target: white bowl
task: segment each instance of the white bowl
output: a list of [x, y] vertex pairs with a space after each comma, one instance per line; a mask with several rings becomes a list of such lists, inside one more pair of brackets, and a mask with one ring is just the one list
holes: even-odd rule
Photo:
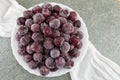
[[[79, 30], [83, 32], [83, 40], [82, 38], [83, 45], [81, 49], [80, 50], [80, 56], [74, 59], [74, 62], [75, 64], [74, 67], [72, 67], [71, 69], [66, 69], [64, 68], [59, 70], [55, 72], [51, 72], [47, 75], [44, 77], [53, 77], [60, 76], [69, 72], [74, 69], [75, 66], [76, 68], [77, 66], [80, 62], [81, 62], [85, 55], [88, 47], [88, 34], [86, 26], [83, 20], [77, 12], [77, 17], [78, 15], [77, 19], [81, 21], [81, 28]], [[13, 53], [13, 54], [20, 65], [26, 70], [30, 73], [38, 76], [42, 76], [39, 72], [39, 70], [37, 69], [33, 69], [29, 68], [28, 64], [25, 62], [22, 56], [18, 54], [17, 49], [18, 51], [18, 43], [15, 38], [15, 35], [18, 29], [18, 27], [16, 23], [16, 27], [13, 29], [11, 37], [11, 45]], [[54, 5], [58, 5], [62, 7], [63, 8], [65, 8], [71, 11], [75, 11], [74, 10], [67, 6], [59, 3], [50, 2], [50, 5], [51, 3], [54, 7]], [[42, 3], [34, 5], [36, 6], [37, 5], [41, 6], [44, 4]], [[35, 6], [32, 7], [28, 9], [31, 9]], [[21, 15], [22, 17], [22, 14]]]

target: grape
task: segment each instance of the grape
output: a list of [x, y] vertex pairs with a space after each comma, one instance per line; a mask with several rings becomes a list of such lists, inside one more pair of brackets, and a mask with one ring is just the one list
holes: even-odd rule
[[77, 19], [74, 23], [74, 26], [80, 28], [81, 26], [81, 22], [78, 20]]
[[34, 61], [41, 62], [42, 60], [42, 54], [40, 53], [34, 53], [33, 57]]
[[43, 30], [44, 35], [49, 36], [53, 35], [52, 34], [52, 29], [49, 27], [44, 27]]
[[70, 51], [69, 55], [71, 56], [69, 57], [75, 58], [73, 57], [78, 57], [80, 53], [80, 51], [76, 48], [75, 47], [72, 51]]
[[32, 38], [35, 42], [39, 41], [37, 42], [42, 42], [43, 40], [43, 35], [39, 33], [34, 33], [32, 34]]
[[63, 32], [70, 34], [70, 33], [74, 32], [74, 26], [70, 23], [65, 23], [62, 28]]
[[36, 23], [41, 24], [45, 19], [46, 18], [42, 15], [44, 14], [38, 13], [36, 13], [33, 17], [33, 21]]
[[53, 59], [50, 57], [49, 57], [45, 60], [45, 64], [49, 69], [53, 69], [55, 66], [54, 59]]
[[69, 15], [69, 11], [66, 9], [61, 9], [59, 13], [60, 16], [67, 18]]
[[76, 46], [77, 45], [80, 43], [80, 40], [78, 36], [73, 36], [73, 38], [72, 36], [70, 40], [71, 44], [72, 44]]
[[69, 55], [69, 53], [62, 53], [62, 57], [66, 60], [64, 61], [69, 61], [71, 59]]
[[21, 45], [25, 45], [24, 46], [28, 44], [30, 41], [30, 37], [28, 36], [25, 36], [21, 37], [20, 41]]
[[59, 49], [55, 48], [51, 50], [50, 55], [52, 58], [56, 58], [60, 56], [60, 53]]
[[71, 60], [70, 60], [66, 62], [65, 67], [70, 69], [70, 68], [74, 66], [74, 62]]
[[38, 52], [42, 52], [43, 50], [43, 49], [42, 45], [37, 42], [33, 42], [35, 43], [32, 43], [31, 47], [32, 51]]
[[76, 44], [77, 49], [81, 49], [82, 45], [83, 45], [81, 40], [80, 42], [77, 46]]
[[32, 55], [26, 54], [28, 55], [25, 55], [23, 56], [25, 61], [28, 62], [30, 62], [32, 59]]
[[76, 12], [72, 11], [71, 10], [69, 17], [68, 18], [73, 21], [75, 21], [77, 17], [77, 16]]
[[19, 39], [23, 36], [21, 35], [19, 35], [18, 32], [17, 32], [15, 36], [16, 40], [19, 41], [21, 40]]
[[71, 44], [70, 46], [70, 50], [73, 50], [74, 49], [74, 45]]
[[28, 63], [29, 67], [32, 69], [36, 69], [38, 64], [38, 63], [32, 60], [29, 62]]
[[54, 32], [53, 37], [57, 37], [60, 36], [60, 31], [59, 30], [55, 30], [54, 29], [53, 34]]
[[58, 19], [54, 19], [49, 22], [49, 26], [52, 28], [57, 29], [60, 27], [60, 20]]
[[64, 38], [62, 37], [56, 37], [54, 40], [54, 45], [59, 46], [61, 46], [63, 44], [64, 40]]
[[39, 27], [40, 29], [39, 24], [32, 24], [31, 26], [31, 30], [34, 32], [39, 32]]
[[64, 53], [68, 53], [68, 52], [70, 49], [70, 44], [68, 42], [64, 42], [60, 48], [61, 52]]
[[52, 42], [52, 39], [50, 38], [46, 38], [43, 44], [43, 45], [45, 48], [46, 49], [52, 49], [54, 46]]
[[39, 6], [36, 6], [31, 10], [35, 13], [40, 13], [42, 10], [43, 9]]
[[25, 20], [27, 20], [23, 17], [19, 17], [17, 20], [17, 24], [20, 25], [24, 25], [25, 24]]
[[30, 28], [33, 23], [33, 20], [32, 19], [28, 19], [25, 21], [25, 25]]
[[45, 8], [42, 9], [42, 14], [46, 17], [50, 16], [51, 15], [51, 11], [49, 9]]
[[33, 54], [34, 53], [31, 48], [31, 44], [28, 44], [26, 48], [27, 53], [29, 54]]
[[45, 76], [50, 73], [49, 72], [50, 70], [45, 66], [41, 66], [40, 71], [40, 72], [42, 76]]
[[21, 25], [19, 28], [17, 33], [19, 34], [17, 35], [24, 35], [28, 32], [28, 28], [25, 26]]
[[83, 38], [83, 33], [80, 31], [78, 31], [76, 36], [80, 37], [78, 38], [81, 39]]
[[59, 5], [55, 5], [54, 7], [53, 5], [53, 11], [56, 12], [60, 12], [61, 8]]
[[61, 37], [62, 35], [66, 41], [69, 41], [70, 37], [70, 35], [65, 33], [61, 33]]
[[67, 19], [63, 17], [59, 17], [58, 19], [59, 19], [61, 24], [63, 24], [67, 23]]
[[63, 68], [65, 65], [65, 59], [62, 57], [60, 57], [55, 60], [55, 61], [57, 68]]
[[26, 19], [31, 18], [32, 18], [33, 14], [33, 12], [29, 10], [27, 10], [23, 12], [23, 15]]
[[27, 54], [26, 51], [25, 47], [20, 47], [22, 48], [18, 48], [18, 52], [20, 55], [24, 55]]
[[52, 10], [52, 5], [48, 3], [45, 3], [42, 7], [43, 9], [46, 8], [50, 10]]

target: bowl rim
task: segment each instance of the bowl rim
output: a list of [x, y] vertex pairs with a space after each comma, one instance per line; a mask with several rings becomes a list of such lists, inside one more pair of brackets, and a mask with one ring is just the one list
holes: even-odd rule
[[[83, 45], [81, 49], [80, 50], [81, 53], [80, 56], [79, 56], [76, 58], [74, 60], [75, 65], [70, 69], [66, 69], [62, 68], [62, 69], [55, 72], [50, 72], [48, 75], [44, 76], [43, 76], [40, 74], [38, 69], [30, 69], [27, 64], [23, 59], [23, 56], [19, 55], [17, 51], [18, 47], [17, 48], [17, 43], [18, 43], [15, 38], [15, 35], [17, 31], [18, 27], [16, 23], [15, 22], [16, 25], [13, 30], [11, 36], [11, 46], [13, 54], [18, 63], [26, 70], [30, 73], [38, 76], [45, 77], [55, 77], [60, 76], [69, 72], [74, 69], [74, 68], [78, 66], [79, 63], [80, 65], [80, 63], [83, 59], [86, 54], [88, 46], [89, 40], [89, 38], [87, 28], [85, 23], [78, 13], [74, 10], [66, 5], [60, 3], [50, 2], [49, 2], [52, 6], [57, 5], [61, 6], [60, 7], [68, 9], [70, 11], [75, 11], [76, 12], [78, 17], [77, 16], [78, 20], [82, 21], [81, 22], [81, 28], [80, 28], [83, 33], [83, 40], [82, 38]], [[34, 7], [38, 5], [41, 6], [45, 3], [40, 3], [38, 4], [37, 4], [29, 8], [28, 11], [30, 8], [30, 10]], [[18, 17], [20, 17], [19, 15]]]

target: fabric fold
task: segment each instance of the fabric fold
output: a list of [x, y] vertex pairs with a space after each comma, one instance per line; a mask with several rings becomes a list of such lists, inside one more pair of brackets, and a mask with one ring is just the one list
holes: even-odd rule
[[97, 50], [90, 41], [86, 55], [83, 60], [79, 65], [80, 66], [75, 67], [70, 73], [72, 80], [120, 80], [120, 67], [115, 63], [101, 55], [99, 51], [97, 51]]

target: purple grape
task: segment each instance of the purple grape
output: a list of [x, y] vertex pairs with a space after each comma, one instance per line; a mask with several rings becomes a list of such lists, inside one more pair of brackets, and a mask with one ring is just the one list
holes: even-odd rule
[[29, 67], [32, 69], [36, 69], [38, 64], [38, 63], [32, 60], [29, 62], [28, 63]]
[[66, 9], [61, 9], [59, 13], [60, 16], [67, 18], [69, 15], [69, 11]]
[[49, 27], [44, 27], [43, 30], [44, 35], [49, 36], [53, 35], [52, 34], [52, 29]]
[[52, 38], [46, 38], [43, 44], [44, 48], [47, 49], [52, 49], [54, 46], [52, 42], [53, 41]]
[[61, 8], [59, 5], [55, 5], [54, 7], [53, 5], [53, 11], [58, 12], [60, 12]]
[[62, 57], [60, 57], [55, 60], [55, 61], [57, 68], [63, 68], [65, 65], [65, 59]]
[[50, 57], [48, 57], [45, 61], [46, 68], [47, 66], [49, 69], [53, 69], [55, 66], [54, 59], [53, 59]]
[[64, 38], [62, 37], [56, 37], [54, 40], [54, 45], [59, 46], [61, 46], [63, 44], [64, 40]]
[[74, 45], [70, 45], [70, 50], [73, 50], [75, 46]]
[[71, 60], [70, 60], [66, 62], [65, 67], [69, 69], [74, 66], [74, 62]]
[[42, 76], [45, 76], [50, 73], [49, 72], [50, 70], [45, 66], [41, 66], [40, 71], [40, 72]]
[[60, 36], [60, 31], [58, 30], [54, 30], [53, 32], [53, 36], [54, 38]]
[[82, 45], [82, 41], [80, 41], [80, 42], [77, 46], [76, 44], [77, 49], [81, 49], [83, 44]]
[[26, 51], [25, 47], [20, 47], [22, 48], [18, 48], [18, 52], [20, 55], [24, 55], [27, 54]]
[[25, 25], [30, 28], [33, 23], [33, 20], [32, 19], [28, 19], [25, 21]]
[[79, 30], [76, 34], [78, 35], [75, 36], [78, 36], [80, 40], [83, 38], [83, 33], [80, 31]]
[[68, 42], [64, 42], [60, 48], [61, 52], [64, 53], [68, 53], [68, 52], [70, 49], [70, 44]]
[[70, 23], [65, 23], [62, 28], [63, 32], [70, 34], [70, 33], [74, 32], [74, 26]]
[[39, 24], [32, 24], [31, 26], [31, 30], [34, 32], [39, 32], [40, 26], [39, 28]]
[[75, 46], [79, 44], [80, 42], [80, 40], [78, 36], [72, 36], [70, 40], [71, 44], [75, 45]]
[[52, 58], [56, 58], [60, 56], [60, 52], [59, 49], [55, 48], [53, 48], [50, 53], [50, 55]]
[[36, 6], [31, 10], [35, 13], [40, 13], [42, 10], [43, 9], [39, 6]]
[[60, 20], [58, 19], [54, 19], [49, 22], [49, 26], [52, 28], [57, 29], [60, 27]]
[[69, 61], [71, 59], [69, 55], [69, 53], [62, 53], [62, 57], [66, 60], [64, 61]]
[[64, 38], [67, 42], [68, 40], [69, 42], [70, 36], [69, 34], [61, 33], [61, 36], [64, 37]]
[[33, 42], [35, 43], [32, 43], [31, 47], [32, 51], [38, 52], [42, 52], [43, 50], [43, 49], [42, 45], [37, 42]]
[[21, 40], [19, 39], [23, 36], [21, 35], [19, 35], [18, 32], [17, 32], [15, 36], [16, 40], [19, 41]]
[[56, 18], [53, 16], [49, 16], [46, 21], [48, 23], [52, 20]]
[[45, 19], [46, 18], [42, 15], [44, 14], [38, 13], [36, 13], [33, 17], [33, 21], [36, 23], [41, 24]]
[[61, 24], [63, 24], [67, 23], [67, 19], [63, 17], [59, 17], [58, 19], [59, 19]]
[[21, 25], [19, 28], [17, 33], [19, 34], [17, 35], [26, 35], [24, 34], [28, 33], [28, 28], [25, 26]]
[[43, 35], [39, 33], [34, 33], [32, 34], [32, 38], [35, 42], [39, 41], [37, 42], [41, 42], [45, 39], [43, 39]]
[[78, 20], [77, 19], [74, 23], [74, 26], [80, 28], [81, 26], [81, 22]]
[[52, 5], [48, 3], [45, 3], [42, 7], [43, 9], [46, 8], [50, 10], [52, 10]]
[[48, 57], [50, 53], [50, 49], [44, 49], [45, 56], [46, 55], [48, 55]]
[[51, 15], [51, 11], [49, 9], [45, 8], [42, 9], [42, 13], [45, 17], [49, 17]]
[[24, 25], [25, 24], [25, 20], [27, 20], [23, 17], [19, 17], [17, 20], [17, 24], [20, 25]]
[[28, 44], [30, 41], [30, 37], [28, 36], [25, 36], [21, 37], [20, 41], [21, 45], [25, 45], [24, 46]]
[[58, 70], [58, 68], [57, 67], [53, 67], [55, 68], [49, 70], [52, 72], [54, 72]]
[[31, 44], [28, 44], [26, 48], [27, 53], [29, 54], [33, 54], [34, 53], [31, 48]]
[[34, 61], [41, 62], [42, 60], [42, 54], [40, 53], [34, 53], [33, 57]]
[[71, 50], [69, 54], [71, 58], [78, 57], [80, 53], [80, 51], [76, 48], [75, 47], [72, 51]]
[[26, 54], [28, 55], [25, 55], [23, 56], [25, 61], [28, 62], [30, 62], [32, 59], [32, 55]]
[[29, 10], [27, 10], [23, 12], [23, 15], [26, 19], [31, 18], [32, 18], [33, 14], [33, 12]]
[[68, 18], [73, 21], [75, 21], [77, 17], [77, 16], [76, 12], [72, 11], [71, 10], [69, 17]]

